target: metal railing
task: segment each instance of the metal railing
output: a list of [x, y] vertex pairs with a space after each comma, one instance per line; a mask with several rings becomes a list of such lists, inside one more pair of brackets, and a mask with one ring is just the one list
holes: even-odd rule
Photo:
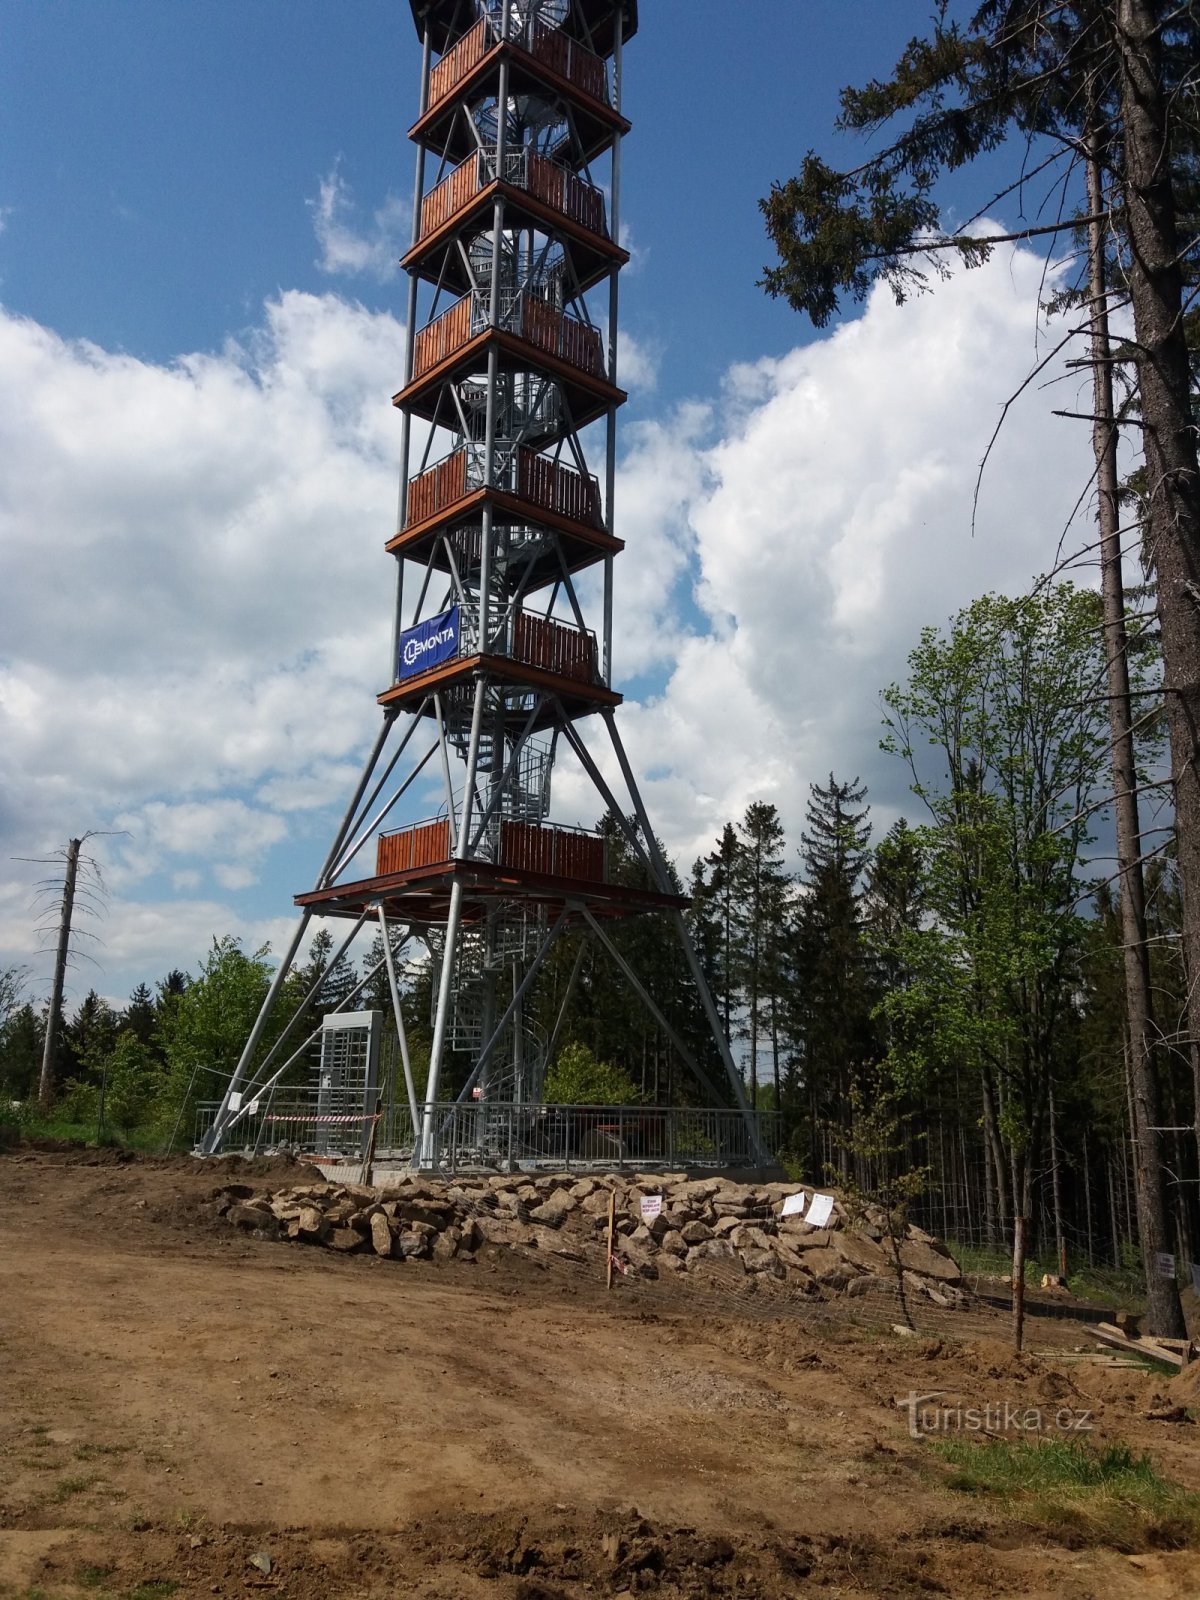
[[[517, 495], [537, 508], [558, 514], [591, 527], [602, 528], [603, 522], [598, 479], [542, 455], [522, 444], [513, 448], [500, 441], [497, 448], [496, 490]], [[484, 446], [472, 443], [457, 450], [409, 480], [405, 527], [416, 526], [484, 485]]]
[[[605, 363], [599, 330], [525, 289], [501, 289], [495, 325], [589, 375], [605, 379]], [[463, 297], [417, 333], [414, 349], [414, 380], [424, 376], [491, 326], [490, 292], [476, 289]]]
[[[596, 234], [607, 237], [604, 192], [564, 166], [524, 147], [504, 152], [503, 182], [526, 192], [565, 217]], [[420, 238], [424, 239], [462, 210], [499, 175], [499, 158], [494, 145], [472, 153], [432, 189], [422, 200]]]
[[[448, 1171], [506, 1168], [670, 1170], [682, 1167], [731, 1168], [757, 1166], [757, 1141], [773, 1150], [776, 1130], [774, 1115], [723, 1108], [557, 1105], [522, 1105], [509, 1102], [469, 1101], [439, 1104], [435, 1109], [435, 1164]], [[366, 1115], [337, 1123], [319, 1121], [314, 1100], [298, 1098], [269, 1105], [265, 1099], [258, 1113], [237, 1124], [225, 1152], [257, 1149], [259, 1153], [283, 1149], [320, 1154], [322, 1159], [361, 1159], [372, 1117]], [[375, 1158], [378, 1163], [410, 1164], [419, 1136], [406, 1103], [383, 1110], [376, 1135]], [[197, 1107], [196, 1144], [212, 1124], [216, 1104]]]
[[[528, 53], [592, 98], [604, 103], [609, 101], [608, 69], [603, 59], [561, 31], [533, 18], [527, 21], [514, 8], [509, 17], [509, 38]], [[498, 20], [482, 17], [437, 63], [430, 72], [428, 104], [431, 111], [441, 104], [474, 69], [499, 40]]]

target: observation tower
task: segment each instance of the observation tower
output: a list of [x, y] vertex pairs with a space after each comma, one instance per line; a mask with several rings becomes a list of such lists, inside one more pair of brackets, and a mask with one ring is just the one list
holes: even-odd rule
[[[202, 1147], [218, 1150], [305, 1046], [289, 1038], [256, 1063], [268, 1017], [314, 916], [350, 923], [326, 971], [360, 930], [381, 931], [407, 1092], [412, 1165], [430, 1168], [469, 1153], [484, 1164], [513, 1154], [514, 1115], [542, 1110], [544, 1076], [556, 1044], [530, 1022], [529, 991], [556, 940], [581, 933], [605, 950], [664, 1030], [710, 1104], [732, 1121], [727, 1159], [758, 1165], [768, 1160], [681, 913], [685, 906], [661, 859], [617, 727], [612, 655], [613, 561], [623, 548], [614, 521], [617, 413], [625, 400], [618, 373], [618, 282], [629, 253], [619, 243], [623, 56], [637, 28], [637, 0], [410, 0], [422, 47], [412, 242], [401, 264], [408, 276], [406, 369], [394, 403], [400, 413], [402, 470], [396, 533], [385, 543], [395, 575], [393, 647], [379, 736], [314, 888], [296, 896], [301, 923]], [[609, 936], [613, 920], [654, 915], [681, 944], [729, 1081], [723, 1092], [682, 1042]], [[646, 888], [613, 881], [603, 834], [549, 821], [555, 761], [576, 761], [645, 870]], [[433, 963], [432, 1046], [424, 1091], [414, 1084], [394, 952], [410, 939], [426, 946]], [[412, 826], [388, 827], [402, 801], [425, 793], [437, 784], [437, 814]], [[471, 1067], [453, 1108], [440, 1099], [448, 1052]], [[611, 787], [600, 761], [622, 781]]]

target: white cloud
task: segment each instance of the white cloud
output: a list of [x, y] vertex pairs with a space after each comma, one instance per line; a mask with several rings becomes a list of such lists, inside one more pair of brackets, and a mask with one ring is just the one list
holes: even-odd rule
[[411, 224], [411, 209], [407, 203], [390, 194], [374, 212], [364, 231], [354, 226], [356, 209], [351, 192], [336, 164], [329, 174], [320, 180], [318, 195], [308, 200], [320, 252], [316, 264], [323, 273], [335, 276], [368, 276], [384, 282], [396, 275], [398, 259], [407, 244], [407, 234]]
[[[798, 844], [810, 781], [860, 774], [869, 782], [878, 822], [917, 808], [899, 763], [879, 753], [881, 689], [900, 676], [922, 625], [939, 623], [987, 589], [1019, 592], [1052, 564], [1060, 533], [1092, 469], [1086, 431], [1048, 415], [1051, 400], [1034, 390], [1009, 414], [985, 474], [976, 532], [970, 530], [975, 476], [1001, 408], [1033, 363], [1041, 262], [1022, 250], [1002, 250], [988, 268], [964, 272], [900, 309], [884, 289], [873, 294], [861, 318], [786, 356], [733, 370], [705, 442], [695, 409], [634, 435], [634, 451], [621, 479], [618, 523], [630, 546], [618, 566], [618, 677], [645, 664], [647, 638], [668, 643], [673, 666], [662, 694], [622, 712], [621, 726], [654, 823], [686, 866], [751, 800], [773, 800]], [[696, 612], [688, 625], [681, 603], [678, 561], [690, 557]], [[563, 810], [589, 804], [580, 782], [566, 779], [556, 793]], [[1067, 546], [1082, 546], [1092, 537], [1085, 522]]]
[[[388, 679], [390, 562], [382, 551], [395, 499], [399, 427], [389, 400], [401, 369], [403, 330], [394, 319], [338, 298], [288, 292], [266, 306], [261, 326], [215, 355], [189, 355], [165, 367], [62, 339], [28, 320], [0, 313], [0, 635], [0, 847], [6, 856], [42, 854], [88, 828], [120, 827], [131, 835], [103, 847], [114, 889], [124, 897], [160, 870], [178, 893], [238, 890], [258, 877], [267, 855], [286, 837], [303, 837], [305, 814], [338, 800], [378, 720], [371, 694]], [[29, 940], [29, 917], [18, 914], [0, 934], [0, 964], [21, 958]], [[231, 902], [211, 932], [234, 926], [240, 914]]]

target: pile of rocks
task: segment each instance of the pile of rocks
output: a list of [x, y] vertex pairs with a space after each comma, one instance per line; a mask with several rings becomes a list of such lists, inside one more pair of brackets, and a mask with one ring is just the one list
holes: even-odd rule
[[883, 1214], [872, 1207], [853, 1219], [837, 1199], [826, 1227], [812, 1228], [799, 1216], [782, 1216], [783, 1201], [799, 1187], [790, 1183], [743, 1185], [721, 1177], [690, 1179], [681, 1174], [636, 1175], [633, 1179], [519, 1174], [448, 1180], [405, 1174], [391, 1188], [315, 1182], [263, 1194], [244, 1184], [227, 1184], [216, 1192], [219, 1212], [234, 1226], [270, 1237], [405, 1260], [472, 1258], [487, 1245], [603, 1267], [607, 1250], [610, 1197], [615, 1201], [615, 1252], [619, 1269], [652, 1279], [667, 1273], [735, 1273], [816, 1297], [895, 1290], [899, 1265], [906, 1291], [948, 1308], [967, 1304], [961, 1271], [940, 1241], [912, 1225], [895, 1245], [885, 1230]]

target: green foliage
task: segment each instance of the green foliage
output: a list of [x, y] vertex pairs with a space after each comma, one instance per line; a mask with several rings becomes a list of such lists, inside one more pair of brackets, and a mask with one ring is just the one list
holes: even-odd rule
[[890, 1066], [896, 1081], [915, 1091], [954, 1061], [970, 1064], [999, 1085], [996, 1118], [1009, 1153], [1023, 1161], [1037, 1145], [1056, 1048], [1079, 981], [1087, 927], [1080, 914], [1079, 870], [1096, 805], [1104, 792], [1108, 759], [1107, 708], [1091, 692], [1102, 676], [1094, 597], [1063, 584], [1020, 601], [988, 595], [957, 615], [946, 635], [927, 627], [909, 658], [910, 680], [885, 692], [887, 735], [882, 744], [908, 762], [914, 792], [925, 804], [930, 819], [914, 836], [926, 860], [927, 924], [896, 929], [887, 949], [906, 976], [880, 1003], [890, 1036]]
[[125, 1131], [139, 1124], [149, 1111], [162, 1079], [161, 1065], [152, 1049], [140, 1039], [131, 1027], [121, 1032], [107, 1061], [104, 1076], [104, 1121]]
[[[251, 956], [244, 953], [236, 937], [217, 938], [197, 977], [189, 980], [183, 993], [176, 995], [161, 1016], [160, 1035], [166, 1060], [166, 1074], [156, 1103], [159, 1123], [169, 1130], [180, 1116], [185, 1138], [190, 1136], [189, 1119], [192, 1107], [199, 1101], [219, 1099], [229, 1082], [269, 987], [271, 971], [265, 946]], [[275, 1037], [286, 1019], [278, 1015], [270, 1038]]]
[[637, 1103], [640, 1097], [637, 1085], [623, 1068], [597, 1059], [584, 1043], [574, 1041], [563, 1048], [546, 1078], [544, 1093], [547, 1103], [593, 1105], [629, 1105]]
[[1200, 1496], [1161, 1475], [1147, 1454], [1137, 1454], [1123, 1441], [1100, 1444], [1070, 1438], [1042, 1437], [1035, 1442], [989, 1439], [982, 1443], [954, 1437], [930, 1441], [933, 1452], [956, 1469], [949, 1478], [950, 1486], [963, 1492], [994, 1497], [1009, 1510], [1054, 1532], [1127, 1551], [1153, 1546], [1195, 1544], [1200, 1538]]
[[44, 1022], [32, 1004], [26, 1001], [11, 1008], [0, 1024], [0, 1098], [23, 1100], [36, 1091], [42, 1056], [44, 1037]]

